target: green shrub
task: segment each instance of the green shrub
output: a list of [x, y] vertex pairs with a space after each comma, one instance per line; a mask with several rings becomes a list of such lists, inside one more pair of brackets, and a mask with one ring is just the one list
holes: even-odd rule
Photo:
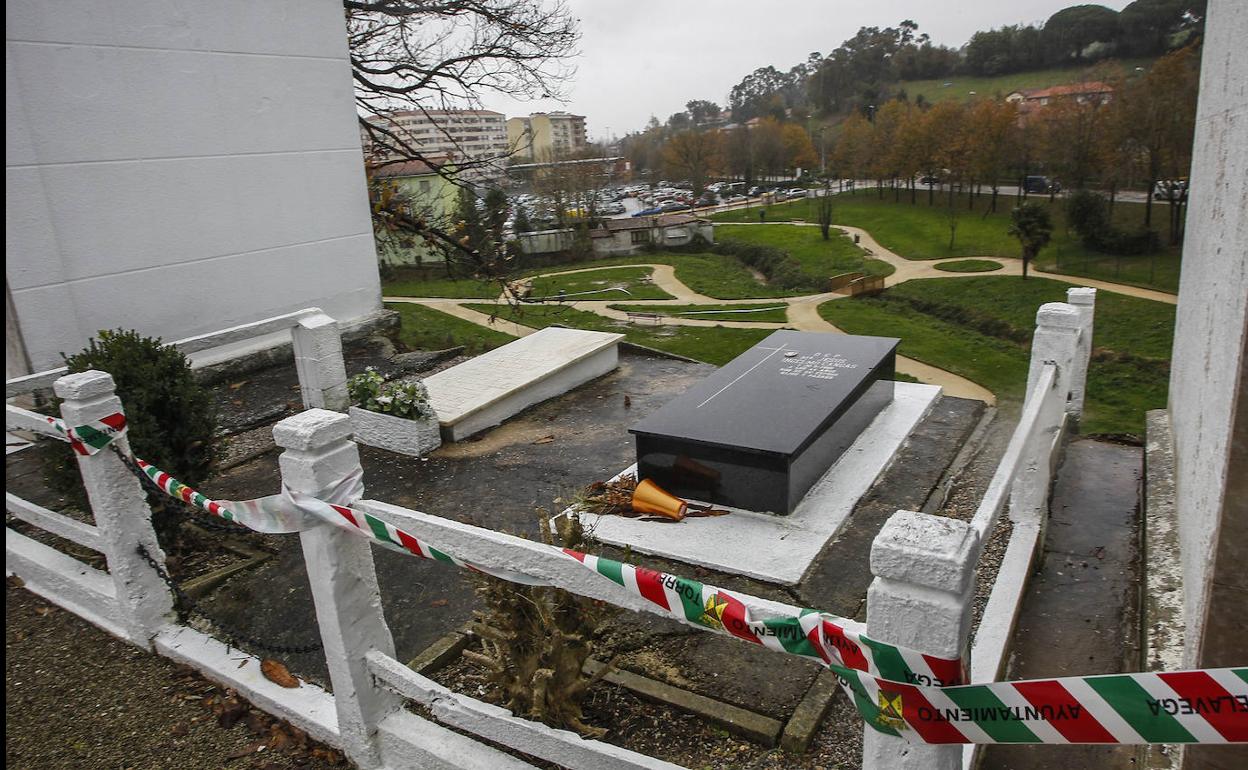
[[1104, 197], [1091, 191], [1082, 190], [1071, 193], [1066, 202], [1066, 215], [1068, 224], [1079, 236], [1085, 247], [1108, 254], [1120, 256], [1131, 256], [1151, 253], [1160, 249], [1160, 240], [1156, 232], [1143, 228], [1136, 230], [1125, 230], [1113, 225], [1109, 212], [1108, 203]]
[[363, 409], [406, 419], [435, 418], [436, 414], [428, 400], [428, 393], [424, 384], [418, 381], [396, 382], [386, 383], [383, 376], [372, 367], [368, 367], [366, 371], [351, 378], [348, 383], [348, 389], [351, 400]]
[[[81, 352], [63, 358], [70, 374], [95, 369], [112, 375], [127, 418], [129, 440], [133, 453], [193, 487], [206, 480], [218, 451], [213, 439], [217, 421], [216, 409], [210, 391], [195, 380], [186, 356], [175, 348], [163, 345], [159, 339], [142, 337], [137, 331], [101, 330]], [[48, 466], [47, 481], [51, 487], [85, 510], [88, 505], [72, 450], [58, 445]], [[148, 496], [153, 509], [153, 524], [163, 547], [173, 552], [178, 544], [177, 528], [182, 516], [180, 504], [154, 493]], [[59, 414], [59, 400], [55, 405]]]

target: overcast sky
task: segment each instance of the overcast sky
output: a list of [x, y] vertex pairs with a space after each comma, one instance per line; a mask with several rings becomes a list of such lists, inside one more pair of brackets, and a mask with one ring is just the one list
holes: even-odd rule
[[[1041, 22], [1059, 9], [1078, 4], [1081, 0], [701, 0], [568, 0], [572, 13], [581, 20], [581, 53], [576, 59], [577, 73], [566, 89], [570, 100], [565, 104], [550, 100], [520, 102], [483, 94], [483, 106], [512, 116], [561, 109], [585, 115], [591, 141], [642, 128], [652, 114], [663, 121], [692, 98], [707, 99], [724, 106], [730, 89], [755, 68], [771, 65], [784, 71], [804, 60], [814, 50], [826, 55], [863, 26], [893, 27], [903, 19], [913, 19], [938, 45], [962, 46], [975, 31], [1017, 23]], [[1102, 0], [1102, 4], [1119, 11], [1131, 0]]]

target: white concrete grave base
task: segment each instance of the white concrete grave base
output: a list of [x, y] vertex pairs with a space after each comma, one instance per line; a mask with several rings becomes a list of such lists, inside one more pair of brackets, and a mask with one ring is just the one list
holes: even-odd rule
[[349, 413], [352, 431], [357, 441], [370, 446], [415, 457], [422, 457], [440, 447], [442, 442], [439, 424], [436, 418], [408, 419], [371, 411], [355, 406], [350, 406]]
[[[926, 415], [941, 393], [939, 386], [897, 382], [894, 401], [880, 413], [836, 463], [817, 481], [791, 515], [785, 516], [734, 509], [727, 516], [688, 518], [678, 524], [647, 522], [639, 519], [581, 513], [582, 522], [595, 539], [616, 546], [630, 546], [635, 551], [784, 585], [796, 585], [827, 542], [841, 529], [861, 496], [865, 494], [888, 465], [916, 425]], [[622, 473], [634, 473], [634, 465]]]
[[533, 405], [565, 393], [616, 368], [618, 364], [618, 342], [625, 336], [620, 334], [549, 327], [424, 379], [430, 402], [438, 415], [444, 441], [455, 442], [496, 425]]

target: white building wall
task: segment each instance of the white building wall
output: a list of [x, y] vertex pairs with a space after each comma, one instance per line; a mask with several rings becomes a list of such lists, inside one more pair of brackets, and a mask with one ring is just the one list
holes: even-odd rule
[[1248, 58], [1243, 55], [1243, 41], [1248, 39], [1248, 5], [1239, 0], [1211, 0], [1208, 7], [1192, 172], [1169, 399], [1176, 460], [1176, 504], [1179, 520], [1187, 636], [1185, 647], [1189, 665], [1200, 646], [1213, 559], [1213, 547], [1224, 506], [1244, 514], [1243, 502], [1226, 499], [1228, 463], [1237, 385], [1248, 362], [1242, 360], [1248, 315]]
[[343, 322], [380, 309], [380, 291], [340, 0], [60, 0], [46, 3], [6, 3], [6, 280], [30, 362], [36, 370], [59, 364], [59, 351], [74, 352], [98, 329], [124, 327], [172, 340], [316, 304]]

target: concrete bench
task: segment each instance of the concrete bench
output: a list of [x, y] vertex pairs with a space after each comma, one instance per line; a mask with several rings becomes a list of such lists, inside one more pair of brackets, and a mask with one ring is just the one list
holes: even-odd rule
[[627, 311], [628, 322], [641, 321], [648, 321], [656, 325], [661, 325], [663, 318], [662, 314], [647, 312], [639, 312]]
[[620, 334], [549, 327], [424, 379], [432, 405], [438, 416], [443, 441], [458, 441], [500, 423], [531, 406], [562, 394], [614, 369], [618, 363], [618, 343], [624, 336]]

